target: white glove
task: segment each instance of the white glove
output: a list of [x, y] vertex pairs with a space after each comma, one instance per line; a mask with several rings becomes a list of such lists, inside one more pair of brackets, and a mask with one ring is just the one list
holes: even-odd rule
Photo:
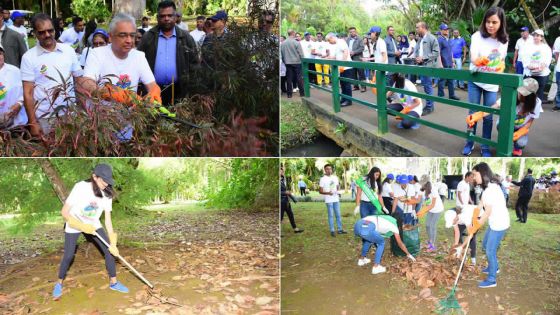
[[354, 210], [354, 216], [358, 215], [360, 211], [360, 206], [356, 206]]
[[385, 214], [389, 214], [390, 213], [388, 209], [385, 207], [383, 207], [383, 211]]
[[459, 246], [455, 248], [455, 252], [456, 251], [454, 255], [455, 255], [456, 258], [461, 258], [461, 255], [463, 247], [461, 246]]
[[406, 256], [408, 257], [406, 258], [409, 258], [411, 261], [416, 262], [416, 259], [410, 254]]

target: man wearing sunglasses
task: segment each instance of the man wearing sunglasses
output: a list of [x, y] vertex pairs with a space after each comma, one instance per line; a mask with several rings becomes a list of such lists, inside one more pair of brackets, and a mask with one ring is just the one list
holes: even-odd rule
[[[75, 100], [74, 86], [81, 84], [82, 71], [75, 53], [70, 46], [59, 43], [55, 40], [55, 31], [51, 17], [43, 13], [39, 13], [33, 17], [31, 22], [37, 41], [37, 45], [29, 50], [22, 56], [21, 71], [24, 93], [24, 103], [29, 121], [30, 133], [37, 138], [41, 133], [48, 134], [52, 128], [54, 115], [63, 113], [59, 107], [66, 106]], [[64, 84], [63, 80], [71, 87], [66, 89], [57, 89]]]
[[[19, 68], [20, 66], [22, 57], [27, 50], [27, 47], [24, 40], [19, 33], [8, 27], [8, 26], [5, 22], [5, 20], [0, 17], [0, 32], [1, 44], [4, 50], [5, 63], [13, 65]], [[2, 8], [0, 8], [0, 12], [2, 12]], [[9, 17], [9, 10], [8, 15]]]

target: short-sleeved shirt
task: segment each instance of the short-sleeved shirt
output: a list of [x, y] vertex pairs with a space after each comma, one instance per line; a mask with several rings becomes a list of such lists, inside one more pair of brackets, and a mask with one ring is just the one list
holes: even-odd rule
[[452, 50], [452, 54], [453, 58], [462, 58], [463, 54], [463, 50], [466, 45], [467, 45], [463, 37], [459, 37], [457, 38], [453, 38], [449, 40]]
[[315, 56], [311, 55], [311, 50], [312, 50], [314, 46], [314, 42], [310, 40], [310, 42], [304, 39], [300, 41], [301, 46], [304, 54], [304, 58], [312, 58]]
[[[334, 55], [336, 60], [343, 60], [345, 51], [346, 51], [348, 57], [344, 60], [347, 61], [352, 61], [349, 52], [349, 48], [345, 40], [341, 39], [337, 39], [337, 40], [336, 44], [332, 45], [331, 47], [333, 50], [333, 57]], [[344, 67], [345, 69], [349, 69], [351, 67]]]
[[375, 224], [375, 230], [380, 234], [384, 234], [390, 232], [392, 232], [396, 234], [399, 234], [399, 230], [397, 225], [381, 216], [375, 215], [370, 215], [372, 216], [367, 216], [362, 219], [362, 221], [366, 221], [371, 222]]
[[[522, 127], [526, 124], [532, 119], [538, 119], [543, 111], [542, 105], [542, 101], [537, 97], [536, 99], [536, 103], [535, 108], [532, 112], [521, 114], [522, 109], [522, 105], [521, 103], [516, 106], [516, 118], [514, 122], [514, 129], [516, 130]], [[497, 104], [501, 104], [501, 98], [497, 100]]]
[[[319, 54], [323, 56], [326, 55], [326, 50], [328, 49], [329, 45], [329, 43], [324, 41], [316, 41], [313, 46], [313, 48], [317, 54]], [[316, 59], [321, 59], [323, 58], [319, 56], [315, 56]]]
[[[416, 191], [413, 185], [407, 184], [409, 185], [406, 185], [404, 189], [403, 189], [401, 185], [397, 185], [393, 187], [394, 197], [396, 199], [399, 197], [405, 197], [414, 198], [416, 195]], [[397, 206], [401, 209], [402, 209], [404, 213], [410, 213], [414, 211], [414, 205], [408, 205], [403, 202], [399, 201], [397, 201]]]
[[446, 183], [442, 182], [440, 182], [438, 186], [438, 191], [439, 195], [443, 195], [446, 196], [448, 192], [448, 187]]
[[[552, 59], [552, 51], [550, 47], [545, 43], [543, 42], [538, 45], [534, 44], [528, 47], [527, 47], [525, 56], [522, 60], [524, 68], [524, 76], [548, 76], [550, 73], [550, 66]], [[527, 67], [530, 66], [540, 66], [544, 65], [543, 71], [538, 72], [534, 72]]]
[[435, 198], [435, 206], [428, 212], [433, 213], [440, 213], [444, 211], [444, 208], [443, 203], [439, 194], [438, 194], [434, 189], [429, 196], [430, 197], [426, 199], [425, 202], [426, 205], [430, 205], [433, 199]]
[[522, 61], [525, 57], [527, 52], [527, 48], [534, 44], [534, 40], [532, 35], [528, 35], [527, 39], [523, 39], [522, 37], [517, 40], [515, 46], [515, 50], [518, 50], [518, 61]]
[[[387, 64], [388, 62], [387, 48], [386, 44], [384, 40], [380, 38], [378, 38], [376, 42], [375, 48], [374, 51], [374, 62], [377, 63], [382, 63]], [[385, 53], [385, 60], [383, 60], [382, 52], [383, 53]]]
[[[458, 207], [462, 207], [465, 205], [469, 204], [470, 196], [470, 185], [464, 180], [463, 180], [459, 182], [459, 183], [456, 190], [457, 191], [456, 206]], [[465, 202], [463, 204], [459, 199], [459, 195], [460, 193], [461, 197]]]
[[206, 32], [196, 29], [192, 31], [191, 30], [190, 34], [193, 38], [196, 43], [197, 43], [202, 39]]
[[[471, 56], [475, 61], [470, 63], [470, 70], [477, 68], [482, 72], [486, 72], [503, 73], [505, 68], [505, 60], [507, 52], [508, 43], [503, 44], [497, 40], [490, 37], [483, 38], [479, 31], [478, 31], [472, 35], [471, 40], [470, 52]], [[499, 87], [498, 85], [487, 84], [478, 82], [474, 82], [474, 84], [487, 91], [493, 92], [497, 92]]]
[[[339, 183], [338, 177], [336, 175], [332, 175], [328, 176], [324, 175], [320, 180], [319, 186], [323, 189], [323, 192], [334, 192], [338, 191]], [[324, 195], [325, 199], [325, 203], [330, 203], [339, 202], [339, 198], [338, 194], [334, 194], [336, 195]]]
[[391, 193], [393, 193], [393, 191], [392, 184], [385, 182], [382, 187], [383, 187], [382, 192], [382, 197], [391, 197]]
[[[461, 209], [461, 213], [458, 216], [458, 220], [457, 224], [459, 224], [469, 226], [472, 224], [473, 215], [474, 213], [474, 209], [478, 206], [472, 205], [466, 205]], [[479, 217], [483, 215], [484, 213], [484, 209], [480, 209], [479, 213]]]
[[82, 39], [84, 35], [84, 32], [77, 33], [73, 27], [70, 27], [62, 32], [61, 36], [59, 37], [59, 41], [62, 43], [67, 44], [72, 46], [78, 44]]
[[[83, 223], [92, 225], [97, 229], [101, 228], [100, 218], [104, 211], [108, 212], [112, 212], [112, 199], [105, 197], [107, 196], [99, 197], [95, 196], [93, 191], [92, 182], [81, 181], [75, 185], [65, 202], [70, 206], [70, 215], [76, 218]], [[67, 224], [66, 223], [65, 232], [68, 233], [81, 233], [81, 231], [74, 229]]]
[[[555, 57], [555, 53], [560, 53], [560, 36], [558, 37], [557, 37], [553, 45], [553, 51], [552, 49], [553, 54], [553, 58]], [[560, 62], [557, 61], [555, 68], [555, 72], [560, 72]]]
[[[412, 111], [416, 112], [419, 116], [420, 117], [422, 116], [422, 112], [423, 106], [422, 100], [415, 96], [397, 93], [398, 97], [399, 97], [399, 101], [403, 106], [404, 107], [408, 107], [413, 105], [413, 104], [416, 99], [420, 100], [420, 105], [419, 105], [412, 110]], [[404, 90], [414, 92], [418, 92], [418, 91], [416, 87], [410, 80], [406, 79], [405, 78], [405, 83], [403, 88]], [[395, 87], [395, 84], [392, 86]]]
[[483, 191], [481, 199], [483, 205], [485, 209], [490, 206], [491, 208], [491, 213], [488, 219], [489, 225], [492, 230], [497, 231], [502, 231], [508, 229], [510, 226], [510, 219], [504, 195], [499, 185], [494, 183], [489, 183], [486, 189]]
[[[376, 181], [373, 185], [372, 185], [367, 177], [364, 177], [363, 179], [367, 186], [372, 190], [374, 194], [378, 194], [379, 190], [379, 188]], [[363, 190], [361, 191], [360, 200], [363, 201], [369, 202], [372, 200], [369, 200], [369, 199]], [[375, 189], [372, 188], [375, 187]]]
[[111, 44], [107, 46], [101, 47], [93, 49], [88, 57], [84, 71], [84, 76], [97, 81], [99, 79], [109, 75], [114, 75], [117, 77], [108, 77], [112, 84], [120, 87], [124, 89], [128, 89], [133, 91], [137, 91], [138, 83], [141, 82], [146, 85], [155, 82], [155, 78], [151, 70], [143, 52], [134, 49], [129, 52], [127, 58], [123, 59], [116, 57], [111, 48]]
[[60, 93], [57, 99], [53, 101], [53, 106], [51, 103], [49, 90], [62, 84], [60, 76], [61, 73], [67, 82], [72, 82], [72, 76], [78, 77], [82, 75], [82, 69], [79, 64], [78, 59], [73, 49], [67, 45], [57, 43], [54, 51], [49, 51], [37, 45], [29, 50], [23, 55], [20, 69], [22, 81], [33, 82], [35, 85], [33, 92], [34, 100], [40, 102], [36, 112], [37, 119], [42, 117], [42, 116], [53, 112], [54, 107], [60, 106], [66, 104], [65, 98], [75, 96], [74, 89], [70, 89], [64, 93]]
[[20, 71], [17, 67], [6, 63], [0, 70], [0, 124], [2, 124], [4, 120], [4, 115], [10, 112], [12, 106], [19, 102], [22, 105], [18, 115], [14, 119], [12, 123], [8, 127], [23, 125], [27, 124], [27, 117], [26, 112], [23, 106], [23, 89]]

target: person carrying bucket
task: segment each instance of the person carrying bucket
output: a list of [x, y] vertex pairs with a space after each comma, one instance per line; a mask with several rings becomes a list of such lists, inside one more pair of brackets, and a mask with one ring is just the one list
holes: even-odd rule
[[372, 215], [383, 210], [387, 215], [389, 212], [385, 206], [382, 196], [382, 191], [383, 187], [381, 184], [381, 170], [377, 167], [373, 167], [366, 176], [356, 181], [357, 186], [357, 192], [356, 205], [354, 213], [360, 212], [360, 218]]
[[[459, 258], [463, 249], [466, 245], [463, 241], [463, 237], [467, 231], [467, 229], [473, 227], [474, 220], [479, 220], [480, 215], [484, 214], [484, 209], [481, 209], [474, 205], [470, 205], [466, 204], [461, 208], [458, 207], [454, 210], [449, 210], [444, 213], [445, 227], [449, 228], [453, 227], [454, 231], [454, 241], [453, 246], [458, 249], [454, 255]], [[476, 239], [477, 231], [473, 233], [468, 245], [470, 249], [471, 264], [476, 266], [476, 247], [477, 249]]]
[[354, 226], [354, 234], [362, 239], [362, 244], [361, 255], [358, 261], [358, 266], [364, 266], [372, 261], [366, 257], [373, 243], [377, 247], [375, 255], [374, 262], [372, 269], [372, 274], [376, 274], [386, 272], [386, 268], [381, 265], [381, 259], [384, 251], [385, 243], [385, 239], [383, 238], [394, 236], [397, 243], [401, 250], [406, 254], [408, 258], [414, 262], [416, 259], [411, 255], [402, 241], [400, 235], [396, 220], [392, 217], [388, 215], [372, 215], [359, 219]]
[[[113, 180], [111, 166], [104, 164], [99, 164], [94, 169], [89, 179], [76, 183], [65, 202], [61, 212], [65, 222], [64, 253], [59, 268], [58, 279], [53, 290], [53, 296], [55, 300], [60, 298], [63, 292], [63, 282], [74, 257], [79, 236], [84, 233], [86, 237], [93, 240], [104, 254], [106, 268], [110, 279], [110, 289], [124, 293], [130, 292], [121, 282], [117, 281], [115, 260], [113, 256], [120, 256], [117, 247], [117, 235], [114, 231], [111, 218], [114, 178]], [[109, 237], [100, 222], [100, 216], [105, 213], [105, 224]], [[110, 247], [105, 246], [97, 237], [101, 237], [106, 241], [110, 242]]]

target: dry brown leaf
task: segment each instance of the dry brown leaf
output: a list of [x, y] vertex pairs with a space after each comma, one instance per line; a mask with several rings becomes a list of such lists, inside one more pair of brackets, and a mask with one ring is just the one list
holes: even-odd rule
[[425, 288], [421, 290], [418, 296], [423, 299], [425, 299], [431, 296], [432, 295], [431, 290], [430, 288]]
[[255, 302], [256, 302], [257, 305], [264, 305], [268, 304], [274, 300], [272, 297], [264, 296], [260, 297], [258, 297]]
[[292, 290], [291, 293], [296, 293], [300, 291], [299, 287], [298, 289]]

